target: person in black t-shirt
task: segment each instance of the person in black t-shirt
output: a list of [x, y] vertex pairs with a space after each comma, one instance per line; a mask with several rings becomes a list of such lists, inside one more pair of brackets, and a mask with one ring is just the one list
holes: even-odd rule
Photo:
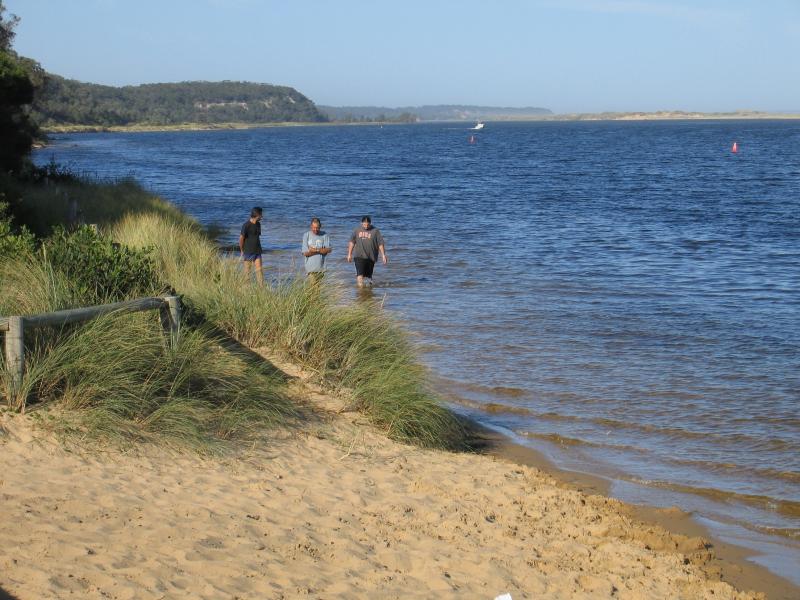
[[261, 222], [263, 215], [263, 211], [261, 207], [254, 207], [251, 211], [249, 220], [242, 226], [239, 238], [239, 244], [241, 256], [244, 263], [245, 274], [249, 277], [250, 267], [253, 266], [258, 283], [263, 283], [262, 257], [262, 248], [260, 239], [261, 229]]

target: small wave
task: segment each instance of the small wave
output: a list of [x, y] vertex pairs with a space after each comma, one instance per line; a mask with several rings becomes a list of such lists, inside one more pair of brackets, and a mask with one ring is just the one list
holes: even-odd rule
[[674, 464], [697, 467], [714, 471], [732, 473], [740, 475], [745, 473], [760, 477], [771, 479], [775, 479], [795, 483], [800, 483], [800, 473], [767, 467], [754, 467], [731, 463], [725, 463], [692, 459], [678, 458], [663, 458]]
[[528, 390], [520, 388], [507, 386], [496, 386], [491, 388], [491, 391], [499, 395], [511, 397], [521, 397], [529, 393]]
[[[800, 517], [800, 502], [778, 499], [766, 496], [750, 494], [744, 494], [712, 488], [707, 488], [670, 482], [649, 480], [632, 477], [629, 481], [645, 486], [701, 496], [721, 502], [737, 502], [756, 507], [785, 516], [795, 518]], [[776, 531], [786, 531], [790, 532], [797, 531], [793, 528], [785, 529], [776, 527]]]
[[484, 404], [480, 404], [476, 407], [485, 412], [497, 414], [511, 414], [534, 415], [533, 411], [530, 410], [523, 407], [518, 407], [510, 406], [498, 403], [486, 403]]
[[[442, 378], [441, 380], [449, 387], [453, 387], [466, 392], [471, 392], [489, 395], [496, 395], [514, 398], [523, 397], [530, 394], [530, 390], [518, 387], [498, 385], [499, 386], [487, 386], [475, 383], [471, 383], [449, 380]], [[502, 412], [507, 409], [510, 412], [514, 412], [520, 407], [511, 406], [498, 403], [476, 403], [472, 407], [482, 409], [489, 404], [493, 407], [487, 412]], [[461, 397], [456, 400], [461, 403]], [[530, 414], [538, 414], [531, 411]]]
[[789, 450], [800, 450], [800, 443], [774, 438], [768, 438], [740, 433], [718, 433], [693, 431], [676, 427], [666, 427], [657, 425], [632, 422], [627, 422], [599, 417], [595, 418], [581, 419], [610, 428], [629, 429], [636, 430], [651, 434], [662, 435], [666, 437], [700, 439], [708, 441], [712, 439], [722, 444], [735, 444], [740, 446], [746, 444], [766, 450], [783, 452]]
[[619, 450], [629, 452], [644, 453], [648, 451], [635, 446], [621, 444], [603, 443], [590, 441], [566, 436], [556, 433], [540, 433], [521, 430], [512, 430], [515, 434], [526, 438], [540, 440], [563, 446], [597, 448]]
[[788, 538], [795, 540], [800, 540], [800, 528], [784, 528], [753, 525], [754, 529], [768, 535], [775, 535]]

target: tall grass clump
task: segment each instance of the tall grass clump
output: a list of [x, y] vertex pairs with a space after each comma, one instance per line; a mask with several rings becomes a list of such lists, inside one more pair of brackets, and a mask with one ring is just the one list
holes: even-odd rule
[[[0, 391], [13, 409], [49, 406], [63, 428], [87, 436], [116, 440], [158, 440], [167, 444], [210, 451], [226, 440], [251, 438], [294, 414], [285, 394], [285, 384], [262, 364], [224, 350], [222, 342], [208, 327], [184, 327], [178, 340], [173, 343], [165, 336], [157, 312], [131, 314], [110, 314], [79, 325], [26, 331], [25, 371], [21, 384], [12, 390], [9, 373], [0, 357]], [[30, 314], [62, 308], [74, 299], [74, 282], [43, 260], [0, 258], [0, 314]]]
[[233, 261], [222, 258], [214, 245], [196, 232], [196, 228], [181, 222], [173, 222], [158, 215], [131, 215], [118, 222], [111, 234], [121, 243], [134, 247], [152, 247], [163, 275], [206, 319], [243, 343], [252, 347], [267, 346], [317, 372], [324, 380], [352, 391], [353, 405], [394, 438], [430, 447], [456, 448], [463, 445], [464, 431], [456, 417], [443, 407], [427, 386], [425, 374], [404, 331], [373, 303], [346, 305], [339, 301], [336, 290], [328, 286], [309, 285], [303, 280], [285, 279], [264, 287], [250, 284]]

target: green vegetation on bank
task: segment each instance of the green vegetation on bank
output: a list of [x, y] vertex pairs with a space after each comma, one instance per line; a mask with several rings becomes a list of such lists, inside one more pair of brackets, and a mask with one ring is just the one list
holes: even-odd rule
[[[226, 440], [262, 438], [271, 426], [285, 422], [297, 412], [288, 399], [283, 381], [266, 365], [224, 350], [225, 341], [210, 324], [186, 322], [177, 342], [165, 339], [158, 312], [132, 314], [110, 314], [80, 325], [42, 328], [26, 331], [25, 372], [20, 386], [12, 387], [10, 376], [0, 355], [0, 394], [10, 408], [18, 410], [48, 407], [54, 425], [59, 431], [116, 441], [150, 440], [209, 452]], [[68, 233], [59, 223], [58, 203], [66, 203], [61, 190], [46, 182], [12, 180], [0, 178], [0, 192], [11, 208], [25, 206], [25, 214], [35, 228], [51, 234], [38, 239], [1, 214], [0, 227], [5, 230], [7, 244], [0, 244], [0, 315], [40, 313], [165, 293], [167, 285], [150, 250], [125, 247], [85, 226]], [[133, 195], [131, 182], [104, 186], [65, 181], [58, 184], [74, 191], [81, 187], [91, 216], [111, 216], [113, 198], [124, 199], [114, 208], [125, 211]], [[138, 211], [166, 203], [150, 201], [140, 192]], [[163, 214], [172, 214], [169, 206], [163, 206]]]
[[28, 114], [28, 105], [32, 102], [35, 88], [34, 81], [35, 72], [30, 63], [19, 57], [12, 49], [16, 17], [6, 17], [4, 5], [0, 0], [0, 173], [21, 169], [30, 150], [37, 129]]
[[154, 247], [163, 273], [208, 319], [237, 339], [252, 347], [268, 347], [316, 372], [321, 380], [345, 389], [351, 394], [353, 407], [362, 411], [393, 438], [433, 447], [456, 447], [462, 443], [463, 431], [452, 413], [442, 407], [426, 386], [424, 369], [417, 363], [416, 354], [405, 334], [375, 303], [345, 305], [340, 302], [335, 289], [308, 285], [304, 280], [286, 279], [265, 287], [249, 286], [244, 282], [238, 264], [220, 258], [218, 251], [209, 241], [198, 236], [192, 227], [155, 216], [140, 215], [126, 218], [114, 228], [113, 238], [133, 247]]
[[[245, 279], [236, 261], [227, 260], [199, 226], [172, 205], [146, 192], [130, 179], [103, 184], [66, 178], [57, 183], [0, 179], [0, 185], [12, 207], [41, 236], [50, 236], [34, 252], [0, 257], [0, 314], [40, 312], [174, 289], [180, 293], [188, 310], [187, 332], [176, 349], [162, 340], [156, 315], [116, 316], [38, 337], [28, 355], [23, 398], [6, 398], [13, 405], [51, 403], [80, 416], [78, 431], [127, 438], [160, 437], [202, 447], [220, 438], [252, 435], [264, 425], [278, 422], [292, 414], [280, 381], [270, 376], [263, 366], [226, 353], [217, 335], [229, 335], [248, 347], [265, 347], [318, 373], [320, 381], [347, 395], [352, 405], [393, 438], [430, 447], [453, 448], [463, 446], [464, 432], [457, 418], [441, 405], [426, 385], [426, 374], [403, 330], [375, 304], [343, 304], [334, 287], [307, 285], [304, 280], [286, 279], [259, 288]], [[100, 224], [102, 235], [94, 237], [85, 227], [70, 235], [58, 228], [68, 214], [68, 198], [76, 199], [86, 220]], [[90, 285], [93, 260], [105, 256], [116, 268], [105, 286]], [[0, 387], [8, 390], [6, 374], [0, 376]]]

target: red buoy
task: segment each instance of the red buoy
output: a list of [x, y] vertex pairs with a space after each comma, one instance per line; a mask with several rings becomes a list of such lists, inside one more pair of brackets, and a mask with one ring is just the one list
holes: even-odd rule
[[738, 153], [738, 143], [736, 142], [734, 142], [732, 146], [732, 152], [734, 153]]
[[471, 144], [475, 143], [475, 136], [473, 135], [471, 135], [469, 139], [469, 143], [471, 143]]

